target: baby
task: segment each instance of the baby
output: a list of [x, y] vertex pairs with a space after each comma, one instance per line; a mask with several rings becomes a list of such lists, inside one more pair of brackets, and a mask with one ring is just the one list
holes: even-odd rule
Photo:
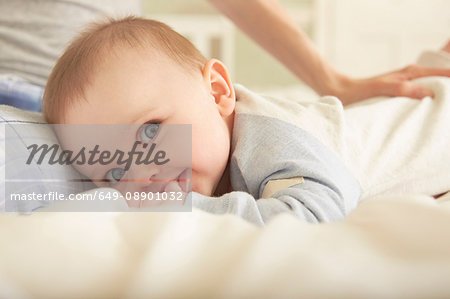
[[[344, 145], [322, 136], [332, 131], [334, 123], [329, 121], [330, 114], [319, 119], [314, 117], [317, 111], [331, 107], [341, 114], [343, 105], [335, 98], [329, 97], [308, 111], [309, 103], [303, 104], [284, 102], [276, 103], [253, 94], [241, 86], [234, 86], [224, 64], [215, 59], [206, 59], [188, 40], [160, 22], [132, 17], [94, 25], [72, 42], [55, 66], [48, 80], [43, 100], [43, 111], [49, 123], [60, 124], [131, 124], [136, 126], [136, 132], [129, 135], [138, 142], [150, 142], [166, 124], [190, 124], [192, 129], [192, 162], [189, 167], [192, 172], [192, 198], [194, 206], [213, 213], [232, 213], [258, 224], [262, 224], [276, 214], [288, 212], [305, 221], [318, 222], [340, 220], [356, 207], [361, 195], [361, 187], [355, 176], [359, 172], [352, 169], [348, 154], [342, 155]], [[112, 165], [94, 166], [82, 167], [75, 165], [82, 173], [95, 180], [98, 186], [111, 186], [125, 193], [126, 172], [123, 168]], [[147, 179], [158, 178], [151, 165], [140, 166], [141, 173], [148, 169]], [[164, 184], [158, 191], [188, 189], [172, 184]], [[252, 113], [259, 105], [266, 108], [265, 112]], [[71, 138], [59, 135], [62, 144], [69, 142]], [[183, 167], [171, 176], [180, 178]], [[291, 111], [283, 114], [280, 109]], [[103, 178], [98, 180], [99, 172]]]

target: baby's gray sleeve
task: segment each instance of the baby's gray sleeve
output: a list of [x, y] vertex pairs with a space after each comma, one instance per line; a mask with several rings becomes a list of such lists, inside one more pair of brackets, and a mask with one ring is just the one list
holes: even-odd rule
[[[243, 131], [232, 157], [230, 170], [233, 188], [242, 192], [232, 192], [216, 198], [204, 196], [197, 193], [193, 193], [193, 206], [212, 213], [221, 214], [228, 213], [236, 215], [256, 224], [262, 225], [277, 214], [282, 213], [288, 213], [303, 221], [314, 223], [336, 221], [341, 220], [357, 206], [362, 191], [359, 183], [345, 166], [338, 156], [314, 137], [303, 130], [287, 123], [275, 119], [250, 115], [240, 115], [238, 129]], [[266, 185], [272, 181], [299, 178], [303, 178], [303, 182], [284, 188], [277, 188], [274, 194], [266, 196], [264, 192]]]
[[343, 198], [343, 193], [338, 190], [331, 188], [311, 179], [305, 178], [304, 182], [284, 189], [277, 192], [270, 198], [264, 198], [256, 199], [250, 194], [245, 192], [239, 191], [232, 192], [218, 197], [209, 197], [193, 192], [192, 198], [194, 207], [216, 214], [231, 214], [236, 215], [258, 225], [264, 225], [268, 220], [281, 213], [288, 213], [303, 221], [312, 223], [336, 221], [342, 220], [350, 211], [354, 207], [353, 203], [350, 208], [346, 203], [350, 200], [356, 202], [359, 195], [359, 186], [352, 186], [355, 188], [353, 194], [346, 193], [347, 198]]

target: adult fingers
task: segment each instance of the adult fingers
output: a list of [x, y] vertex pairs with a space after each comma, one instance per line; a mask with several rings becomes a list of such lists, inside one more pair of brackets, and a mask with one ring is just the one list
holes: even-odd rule
[[399, 71], [399, 73], [404, 75], [407, 80], [428, 76], [441, 76], [450, 77], [450, 69], [426, 67], [417, 65], [410, 65]]
[[412, 98], [417, 99], [421, 99], [427, 96], [434, 97], [434, 93], [429, 89], [409, 81], [403, 81], [401, 82], [391, 83], [387, 85], [387, 94], [391, 96], [400, 96]]

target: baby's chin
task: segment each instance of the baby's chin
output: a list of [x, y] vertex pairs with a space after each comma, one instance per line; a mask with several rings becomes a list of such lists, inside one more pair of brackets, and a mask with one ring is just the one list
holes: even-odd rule
[[213, 196], [214, 192], [214, 186], [208, 186], [208, 185], [204, 183], [204, 184], [199, 183], [198, 180], [194, 180], [193, 178], [192, 183], [192, 192], [194, 192], [207, 196]]
[[212, 196], [213, 192], [212, 193], [211, 189], [206, 188], [202, 188], [198, 186], [192, 186], [192, 192], [194, 192], [207, 196]]

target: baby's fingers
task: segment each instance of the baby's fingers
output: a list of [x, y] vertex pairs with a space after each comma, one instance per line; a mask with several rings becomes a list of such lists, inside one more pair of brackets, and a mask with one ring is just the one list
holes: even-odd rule
[[168, 195], [169, 200], [171, 205], [172, 204], [183, 205], [187, 196], [187, 193], [183, 191], [178, 182], [174, 181], [166, 185], [165, 190], [165, 191]]
[[182, 190], [178, 183], [175, 181], [171, 181], [173, 182], [168, 183], [165, 188], [165, 192], [181, 192]]

